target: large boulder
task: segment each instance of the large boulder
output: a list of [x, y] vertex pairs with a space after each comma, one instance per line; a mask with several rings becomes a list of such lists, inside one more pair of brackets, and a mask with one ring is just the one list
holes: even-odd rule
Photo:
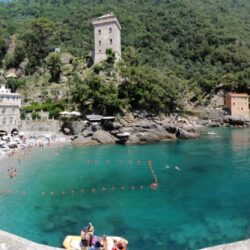
[[176, 134], [177, 138], [182, 139], [193, 139], [199, 137], [199, 134], [198, 133], [190, 132], [187, 131], [183, 129], [178, 129], [178, 130]]
[[138, 135], [137, 135], [141, 142], [157, 142], [161, 140], [159, 135], [157, 133], [150, 131], [146, 132], [139, 133]]
[[102, 130], [99, 130], [97, 131], [93, 134], [92, 139], [97, 141], [102, 144], [108, 144], [115, 143], [116, 139], [110, 134]]
[[100, 143], [95, 140], [92, 140], [91, 137], [89, 137], [85, 138], [80, 136], [78, 137], [72, 141], [72, 145], [80, 146], [81, 145], [97, 145]]
[[130, 134], [129, 140], [128, 138], [127, 144], [139, 144], [141, 141], [139, 137], [138, 138], [137, 134], [132, 134], [131, 136]]
[[73, 121], [71, 125], [72, 127], [74, 136], [75, 135], [80, 135], [85, 127], [85, 122], [83, 121], [74, 121], [74, 123]]

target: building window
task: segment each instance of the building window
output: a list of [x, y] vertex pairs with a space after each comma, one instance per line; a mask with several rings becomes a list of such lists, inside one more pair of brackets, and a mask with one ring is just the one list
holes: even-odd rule
[[14, 115], [15, 113], [15, 108], [12, 108], [11, 111]]
[[3, 108], [2, 110], [2, 114], [5, 114], [6, 112], [6, 108]]
[[13, 117], [10, 117], [9, 119], [9, 123], [12, 124], [13, 122]]
[[233, 105], [235, 105], [235, 102], [233, 102]]
[[99, 41], [99, 46], [101, 46], [101, 41]]
[[110, 27], [109, 29], [109, 33], [112, 33], [112, 28]]
[[99, 35], [101, 35], [101, 29], [99, 29], [98, 32]]
[[101, 49], [100, 48], [99, 53], [101, 53]]
[[113, 42], [111, 38], [110, 40], [110, 44], [111, 46]]
[[3, 125], [7, 125], [6, 124], [7, 119], [5, 118], [3, 118], [2, 123]]

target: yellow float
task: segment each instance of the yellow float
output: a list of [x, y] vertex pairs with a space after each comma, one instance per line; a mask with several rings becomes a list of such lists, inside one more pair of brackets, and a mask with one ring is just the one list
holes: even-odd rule
[[[99, 249], [106, 250], [112, 250], [112, 249], [114, 245], [114, 241], [116, 241], [118, 246], [119, 245], [122, 246], [121, 250], [126, 250], [127, 248], [128, 241], [125, 239], [121, 237], [113, 236], [103, 236], [101, 237], [97, 236], [97, 238], [102, 240], [103, 244], [103, 248], [101, 248]], [[69, 235], [64, 239], [63, 244], [64, 248], [70, 250], [82, 250], [81, 237], [79, 236], [73, 236]]]

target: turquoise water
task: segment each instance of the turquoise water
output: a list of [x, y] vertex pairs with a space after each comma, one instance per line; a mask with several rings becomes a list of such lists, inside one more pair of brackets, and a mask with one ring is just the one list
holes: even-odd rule
[[[250, 238], [250, 130], [232, 129], [217, 129], [218, 136], [207, 135], [199, 139], [137, 146], [122, 146], [118, 145], [74, 148], [67, 147], [37, 150], [28, 155], [21, 157], [20, 166], [16, 157], [8, 162], [1, 162], [0, 173], [0, 190], [13, 190], [11, 194], [4, 194], [0, 192], [0, 228], [38, 242], [60, 247], [65, 235], [74, 235], [79, 234], [81, 228], [90, 221], [95, 225], [96, 234], [119, 235], [129, 239], [129, 250], [176, 249], [196, 249], [208, 246]], [[159, 181], [159, 188], [155, 190], [150, 190], [150, 185], [153, 181], [153, 176], [147, 163], [148, 159], [153, 161], [154, 169]], [[20, 173], [18, 177], [12, 179], [8, 178], [7, 171], [9, 167], [18, 168]], [[175, 168], [177, 165], [180, 171]]]

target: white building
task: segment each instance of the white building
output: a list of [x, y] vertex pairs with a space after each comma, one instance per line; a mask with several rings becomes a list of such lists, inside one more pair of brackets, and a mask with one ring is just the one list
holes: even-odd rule
[[20, 115], [21, 99], [21, 95], [17, 93], [11, 93], [11, 90], [6, 88], [5, 85], [1, 85], [0, 88], [0, 135], [2, 134], [1, 133], [5, 132], [9, 134], [13, 133], [14, 131], [18, 131], [18, 130], [20, 123]]
[[104, 15], [100, 17], [96, 18], [92, 20], [92, 24], [94, 28], [94, 44], [95, 48], [94, 55], [94, 62], [95, 64], [100, 62], [106, 59], [107, 58], [106, 51], [108, 49], [112, 49], [116, 56], [116, 60], [119, 60], [121, 57], [121, 26], [118, 20], [114, 14], [110, 13], [111, 14]]

